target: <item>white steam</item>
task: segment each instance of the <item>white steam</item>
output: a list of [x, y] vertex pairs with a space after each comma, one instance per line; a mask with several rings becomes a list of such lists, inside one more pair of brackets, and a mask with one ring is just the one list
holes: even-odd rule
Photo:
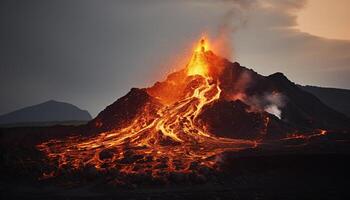
[[249, 97], [246, 98], [245, 101], [246, 104], [253, 106], [252, 110], [253, 109], [263, 110], [273, 115], [274, 115], [280, 119], [282, 118], [282, 111], [281, 109], [285, 106], [287, 98], [287, 97], [282, 94], [283, 93], [276, 92], [272, 92], [270, 93], [266, 93], [263, 95], [256, 95]]
[[274, 115], [280, 119], [281, 119], [281, 115], [282, 111], [275, 105], [272, 104], [272, 105], [267, 106], [265, 109], [265, 111], [273, 115]]
[[286, 100], [285, 96], [280, 93], [274, 92], [270, 94], [264, 96], [265, 105], [264, 106], [264, 110], [269, 113], [273, 115], [274, 115], [280, 119], [282, 114], [281, 108], [283, 108], [285, 104], [285, 100]]

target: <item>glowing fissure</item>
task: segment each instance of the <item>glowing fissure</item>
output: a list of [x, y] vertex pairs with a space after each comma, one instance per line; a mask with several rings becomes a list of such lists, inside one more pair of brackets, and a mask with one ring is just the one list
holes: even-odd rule
[[44, 152], [54, 167], [53, 172], [58, 173], [61, 168], [67, 168], [78, 169], [90, 166], [94, 167], [98, 170], [116, 169], [120, 172], [127, 174], [149, 173], [153, 176], [160, 176], [165, 172], [190, 172], [192, 163], [197, 163], [202, 166], [210, 167], [211, 168], [215, 166], [216, 160], [215, 156], [225, 151], [233, 151], [255, 146], [255, 142], [247, 140], [240, 140], [217, 137], [207, 131], [205, 125], [198, 123], [197, 117], [202, 112], [203, 107], [219, 99], [221, 91], [219, 83], [213, 80], [209, 75], [208, 68], [204, 54], [206, 50], [205, 43], [202, 39], [199, 48], [195, 52], [187, 68], [187, 75], [199, 75], [198, 80], [198, 85], [194, 88], [180, 100], [170, 105], [164, 105], [157, 113], [157, 117], [153, 118], [149, 114], [147, 109], [140, 112], [134, 120], [128, 125], [119, 129], [101, 133], [97, 135], [88, 137], [77, 136], [62, 140], [53, 140], [37, 145], [38, 149]]

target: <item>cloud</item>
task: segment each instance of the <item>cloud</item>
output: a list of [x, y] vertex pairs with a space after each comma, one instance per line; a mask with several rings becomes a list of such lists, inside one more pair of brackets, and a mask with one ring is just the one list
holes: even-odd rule
[[306, 6], [307, 1], [303, 0], [297, 0], [293, 1], [285, 0], [268, 0], [264, 1], [259, 1], [249, 8], [248, 13], [248, 20], [244, 27], [237, 30], [233, 36], [235, 51], [235, 55], [241, 64], [254, 68], [257, 72], [268, 75], [278, 71], [285, 73], [291, 80], [300, 84], [307, 84], [334, 87], [350, 88], [350, 80], [345, 77], [350, 77], [350, 41], [326, 39], [302, 32], [295, 28], [297, 24], [297, 13]]

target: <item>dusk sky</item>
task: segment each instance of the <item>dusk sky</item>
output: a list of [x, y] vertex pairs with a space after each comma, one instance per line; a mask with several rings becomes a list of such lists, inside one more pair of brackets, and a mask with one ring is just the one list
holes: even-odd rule
[[228, 30], [227, 39], [234, 51], [228, 58], [265, 75], [281, 71], [291, 80], [299, 84], [350, 89], [350, 23], [349, 0], [193, 0], [188, 1], [154, 0], [117, 1], [109, 0], [16, 0], [1, 0], [0, 5], [0, 100], [0, 115], [23, 107], [40, 103], [52, 99], [71, 103], [87, 110], [94, 116], [108, 105], [127, 93], [133, 87], [146, 87], [152, 85], [155, 81], [164, 79], [168, 72], [183, 67], [176, 65], [178, 59], [190, 51], [193, 44], [204, 32], [212, 38], [217, 37], [222, 29]]

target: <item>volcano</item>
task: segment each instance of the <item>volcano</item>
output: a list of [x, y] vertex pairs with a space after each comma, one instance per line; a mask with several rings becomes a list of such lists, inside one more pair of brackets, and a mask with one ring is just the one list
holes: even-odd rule
[[350, 122], [346, 116], [335, 111], [325, 105], [313, 95], [302, 90], [281, 73], [276, 73], [269, 76], [263, 76], [243, 66], [236, 62], [232, 62], [215, 54], [209, 47], [205, 39], [201, 39], [194, 51], [187, 65], [182, 69], [167, 76], [166, 80], [159, 82], [148, 88], [133, 88], [126, 95], [107, 107], [85, 126], [80, 127], [78, 134], [60, 139], [54, 139], [38, 144], [37, 148], [44, 154], [50, 167], [44, 170], [42, 178], [48, 178], [62, 175], [68, 169], [73, 172], [80, 171], [88, 168], [103, 173], [112, 171], [118, 173], [118, 178], [130, 175], [139, 175], [153, 177], [169, 177], [174, 173], [187, 174], [203, 170], [220, 170], [220, 155], [224, 152], [234, 152], [242, 150], [255, 148], [265, 141], [282, 139], [294, 136], [301, 137], [309, 137], [326, 134], [328, 130], [347, 129]]

